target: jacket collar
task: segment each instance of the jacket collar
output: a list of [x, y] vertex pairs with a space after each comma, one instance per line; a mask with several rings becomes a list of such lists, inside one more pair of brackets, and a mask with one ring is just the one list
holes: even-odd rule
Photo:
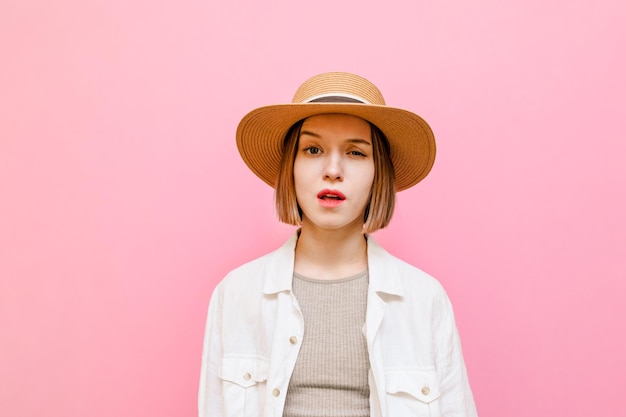
[[[404, 294], [400, 280], [398, 279], [399, 273], [395, 259], [368, 234], [367, 244], [369, 279], [370, 291], [400, 296]], [[270, 255], [264, 274], [265, 279], [263, 294], [273, 294], [285, 291], [291, 291], [293, 277], [295, 254], [295, 249], [299, 232], [295, 232], [281, 247]]]
[[291, 291], [293, 278], [295, 254], [295, 248], [299, 233], [295, 232], [281, 247], [270, 255], [266, 268], [263, 275], [265, 279], [263, 290], [263, 294], [273, 294], [285, 291]]
[[370, 289], [376, 293], [384, 293], [402, 297], [404, 293], [401, 282], [399, 278], [398, 263], [393, 261], [397, 260], [382, 247], [368, 234], [367, 239], [368, 248], [367, 249], [368, 257], [369, 279]]

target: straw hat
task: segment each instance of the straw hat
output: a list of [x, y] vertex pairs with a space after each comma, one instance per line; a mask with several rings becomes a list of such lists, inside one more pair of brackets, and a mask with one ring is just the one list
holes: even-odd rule
[[382, 95], [376, 86], [367, 80], [354, 74], [339, 72], [331, 72], [317, 75], [304, 82], [296, 92], [291, 104], [280, 104], [261, 107], [251, 111], [240, 121], [236, 134], [237, 146], [243, 160], [252, 171], [265, 182], [275, 188], [281, 160], [283, 142], [290, 127], [301, 120], [314, 115], [333, 113], [352, 115], [364, 119], [377, 126], [388, 139], [395, 173], [395, 185], [396, 191], [404, 190], [418, 183], [429, 173], [434, 162], [435, 154], [435, 143], [432, 131], [427, 123], [421, 117], [407, 110], [386, 106]]

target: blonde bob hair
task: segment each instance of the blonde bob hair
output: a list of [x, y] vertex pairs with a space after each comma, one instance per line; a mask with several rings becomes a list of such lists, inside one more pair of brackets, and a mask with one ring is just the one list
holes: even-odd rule
[[[374, 125], [368, 122], [371, 128], [371, 132], [375, 172], [368, 205], [365, 211], [363, 222], [363, 229], [365, 233], [372, 233], [387, 226], [391, 220], [395, 206], [394, 169], [390, 155], [390, 149], [388, 141], [384, 134]], [[304, 120], [300, 120], [290, 128], [284, 139], [281, 163], [276, 186], [275, 199], [277, 214], [280, 221], [288, 224], [297, 226], [301, 225], [302, 211], [298, 204], [295, 189], [293, 168], [299, 144], [300, 132]]]

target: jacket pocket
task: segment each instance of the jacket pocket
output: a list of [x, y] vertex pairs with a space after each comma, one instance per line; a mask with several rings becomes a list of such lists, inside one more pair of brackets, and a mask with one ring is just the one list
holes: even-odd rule
[[391, 368], [385, 370], [386, 387], [385, 385], [387, 396], [386, 400], [388, 411], [388, 415], [407, 415], [425, 417], [441, 417], [439, 403], [440, 393], [437, 374], [435, 369], [410, 368]]
[[222, 381], [223, 397], [223, 402], [225, 417], [242, 417], [257, 416], [262, 410], [266, 383], [268, 376], [269, 362], [263, 358], [239, 356], [230, 356], [222, 358], [218, 375]]

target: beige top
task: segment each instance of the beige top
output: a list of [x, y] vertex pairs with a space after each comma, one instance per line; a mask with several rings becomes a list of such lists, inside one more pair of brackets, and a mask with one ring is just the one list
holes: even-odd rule
[[317, 280], [294, 274], [293, 292], [299, 303], [304, 319], [304, 335], [299, 355], [290, 382], [285, 402], [284, 417], [366, 417], [370, 416], [368, 379], [369, 363], [366, 341], [362, 331], [365, 318], [368, 282], [368, 275], [366, 271], [357, 275], [339, 280]]

